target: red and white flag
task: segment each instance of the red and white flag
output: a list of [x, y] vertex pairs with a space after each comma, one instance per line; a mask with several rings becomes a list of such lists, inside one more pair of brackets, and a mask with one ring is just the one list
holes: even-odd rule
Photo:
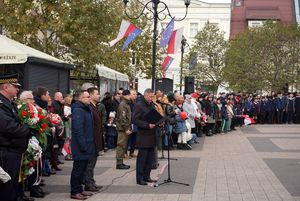
[[248, 116], [250, 115], [241, 115], [244, 119], [244, 124], [246, 125], [255, 124], [256, 123], [254, 119], [250, 117]]
[[167, 56], [162, 63], [160, 69], [163, 71], [167, 71], [169, 67], [173, 61], [175, 59], [171, 58], [173, 57]]
[[183, 28], [183, 27], [176, 30], [174, 30], [169, 43], [167, 51], [167, 54], [176, 54], [180, 48], [181, 47], [181, 43], [183, 32]]
[[120, 27], [119, 32], [116, 39], [115, 39], [110, 42], [109, 43], [110, 47], [111, 47], [117, 43], [125, 37], [127, 37], [130, 33], [134, 32], [137, 28], [135, 25], [125, 20], [122, 20], [121, 26]]
[[70, 153], [71, 155], [71, 140], [70, 139], [66, 139], [64, 145], [62, 149], [62, 154], [65, 156], [69, 155]]

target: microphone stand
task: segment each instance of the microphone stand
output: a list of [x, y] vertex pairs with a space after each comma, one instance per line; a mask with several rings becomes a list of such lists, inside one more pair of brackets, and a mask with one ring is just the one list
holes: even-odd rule
[[[168, 158], [168, 178], [163, 182], [159, 184], [156, 185], [159, 186], [160, 186], [164, 184], [170, 183], [181, 184], [179, 185], [189, 186], [189, 184], [185, 183], [177, 182], [172, 180], [171, 177], [170, 162], [171, 158], [170, 160], [170, 143], [168, 143], [168, 148], [167, 150], [168, 156], [167, 160]], [[171, 135], [168, 135], [168, 140], [171, 140], [169, 139]]]
[[[161, 160], [167, 159], [170, 160], [179, 160], [176, 158], [168, 158], [170, 157], [166, 158], [164, 155], [164, 150], [163, 146], [164, 144], [162, 139], [161, 146], [162, 144], [162, 150], [161, 148], [162, 154], [161, 152], [161, 157], [158, 158]], [[161, 128], [161, 136], [162, 138], [165, 134], [166, 135], [168, 136], [168, 149], [169, 151], [170, 141], [169, 136], [167, 135], [165, 129], [165, 125], [164, 124]]]

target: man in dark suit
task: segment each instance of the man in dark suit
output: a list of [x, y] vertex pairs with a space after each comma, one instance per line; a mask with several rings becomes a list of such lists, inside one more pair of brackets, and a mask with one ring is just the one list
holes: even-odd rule
[[83, 177], [89, 160], [97, 155], [96, 150], [94, 138], [94, 122], [91, 109], [89, 108], [90, 102], [90, 96], [87, 91], [83, 91], [79, 93], [79, 101], [75, 102], [72, 106], [72, 141], [71, 146], [73, 161], [73, 167], [71, 175], [71, 199], [83, 200], [87, 198], [93, 194], [83, 190], [82, 186], [83, 182]]
[[156, 131], [155, 124], [151, 124], [145, 117], [147, 113], [154, 109], [154, 106], [152, 102], [154, 97], [154, 91], [151, 89], [145, 89], [144, 95], [141, 99], [136, 105], [135, 110], [133, 116], [133, 122], [138, 128], [136, 143], [136, 145], [139, 150], [136, 163], [136, 180], [137, 184], [142, 185], [147, 185], [147, 182], [156, 182], [150, 178], [151, 169], [153, 160], [154, 150], [156, 143]]
[[13, 101], [17, 94], [18, 93], [20, 84], [17, 81], [17, 77], [14, 75], [10, 76], [4, 76], [0, 77], [0, 140], [0, 165], [6, 173], [10, 174], [11, 180], [5, 183], [0, 180], [0, 199], [3, 201], [14, 201], [16, 200], [19, 175], [22, 157], [22, 154], [26, 151], [30, 134], [30, 128], [26, 125], [22, 124], [18, 116], [17, 108]]

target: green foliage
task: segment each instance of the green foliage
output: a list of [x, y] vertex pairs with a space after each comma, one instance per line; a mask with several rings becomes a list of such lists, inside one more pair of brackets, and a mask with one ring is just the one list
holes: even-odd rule
[[284, 25], [280, 23], [267, 22], [261, 27], [252, 28], [243, 33], [238, 34], [230, 43], [229, 49], [226, 53], [226, 66], [224, 69], [224, 77], [228, 82], [231, 89], [252, 92], [259, 90], [282, 90], [286, 84], [293, 84], [298, 81], [299, 61], [298, 57], [300, 49], [300, 36], [299, 27]]
[[194, 69], [188, 72], [192, 75], [202, 84], [209, 85], [213, 86], [213, 88], [217, 88], [223, 81], [223, 70], [225, 58], [225, 52], [228, 44], [224, 37], [224, 32], [220, 31], [220, 29], [214, 24], [207, 22], [204, 27], [195, 37], [195, 42], [190, 51], [190, 58], [197, 54], [197, 64]]
[[[52, 0], [47, 1], [39, 0], [6, 0], [0, 8], [0, 23], [5, 29], [6, 35], [20, 42], [47, 53], [75, 64], [76, 68], [73, 74], [78, 76], [82, 72], [92, 72], [96, 64], [104, 64], [104, 65], [127, 74], [131, 77], [138, 72], [149, 74], [151, 59], [151, 39], [150, 26], [145, 18], [140, 18], [139, 20], [131, 21], [144, 31], [143, 35], [138, 37], [129, 47], [127, 51], [121, 52], [121, 46], [124, 41], [114, 47], [110, 48], [107, 43], [116, 37], [122, 19], [126, 19], [124, 13], [124, 7], [122, 1], [118, 0], [62, 0], [64, 1]], [[138, 56], [138, 64], [133, 71], [129, 65], [132, 55], [132, 51], [136, 52]], [[133, 1], [129, 8], [132, 14], [137, 13], [141, 5], [137, 1]]]

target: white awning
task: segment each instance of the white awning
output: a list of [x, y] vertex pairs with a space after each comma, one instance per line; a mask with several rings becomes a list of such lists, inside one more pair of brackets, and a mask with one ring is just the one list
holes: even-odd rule
[[16, 41], [6, 37], [2, 35], [0, 35], [0, 64], [17, 64], [24, 63], [27, 61], [28, 57], [34, 57], [60, 63], [67, 63], [64, 61], [56, 58], [52, 56], [32, 48]]
[[100, 77], [104, 77], [109, 79], [121, 81], [125, 81], [128, 82], [129, 80], [128, 75], [124, 74], [112, 69], [107, 67], [103, 65], [96, 65], [96, 69], [98, 70], [98, 74]]

